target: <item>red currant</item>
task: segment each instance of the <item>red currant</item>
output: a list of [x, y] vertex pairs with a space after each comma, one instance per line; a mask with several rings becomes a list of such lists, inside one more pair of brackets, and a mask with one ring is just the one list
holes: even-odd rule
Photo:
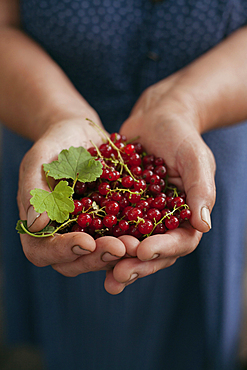
[[97, 217], [96, 217], [92, 219], [92, 224], [91, 222], [90, 228], [94, 230], [98, 230], [102, 229], [103, 225], [103, 222], [101, 218]]
[[108, 193], [111, 189], [110, 185], [108, 184], [110, 183], [102, 182], [100, 185], [99, 183], [98, 190], [101, 195], [107, 195]]
[[166, 198], [164, 196], [158, 195], [159, 196], [155, 197], [151, 204], [151, 207], [156, 208], [160, 210], [164, 209], [166, 205]]
[[162, 217], [161, 213], [158, 209], [154, 208], [149, 209], [147, 212], [147, 216], [149, 220], [150, 218], [150, 220], [158, 222], [161, 218]]
[[120, 178], [120, 174], [119, 172], [115, 170], [116, 171], [109, 172], [109, 173], [107, 177], [108, 180], [111, 181], [115, 181], [119, 179]]
[[186, 209], [181, 210], [180, 213], [180, 218], [183, 220], [189, 220], [191, 216], [191, 214], [192, 214], [190, 209], [184, 208]]
[[153, 174], [154, 173], [150, 170], [147, 170], [145, 169], [142, 174], [143, 180], [144, 178], [146, 182], [149, 183], [151, 178]]
[[177, 208], [185, 203], [184, 199], [180, 197], [176, 197], [172, 199], [171, 203], [171, 207], [177, 207]]
[[143, 213], [141, 209], [140, 208], [136, 208], [132, 207], [133, 208], [129, 210], [127, 216], [130, 222], [131, 221], [135, 221], [139, 218], [137, 217], [142, 217], [143, 215]]
[[84, 210], [88, 210], [92, 205], [93, 202], [92, 199], [89, 198], [89, 197], [85, 197], [80, 200], [82, 201], [80, 201]]
[[111, 196], [111, 199], [118, 202], [122, 199], [122, 195], [118, 192], [113, 192]]
[[120, 207], [118, 203], [114, 201], [111, 200], [106, 204], [105, 209], [106, 213], [108, 214], [117, 215], [120, 209]]
[[119, 226], [123, 231], [127, 231], [129, 228], [129, 224], [126, 220], [123, 220], [119, 221]]
[[142, 168], [139, 166], [134, 166], [130, 168], [131, 173], [136, 177], [138, 178], [139, 177], [142, 175]]
[[75, 205], [74, 211], [70, 214], [75, 215], [79, 214], [82, 210], [83, 207], [81, 202], [78, 200], [74, 200], [74, 207]]
[[127, 144], [124, 149], [124, 152], [129, 155], [133, 154], [135, 150], [135, 148], [133, 144]]
[[156, 157], [154, 161], [154, 165], [156, 166], [160, 166], [164, 164], [164, 162], [163, 158], [159, 157]]
[[119, 205], [121, 210], [125, 209], [130, 204], [127, 198], [123, 197], [119, 200]]
[[138, 230], [138, 226], [132, 225], [131, 225], [128, 231], [128, 234], [137, 238], [138, 239], [140, 239], [141, 238], [143, 234]]
[[133, 187], [134, 183], [134, 179], [130, 176], [126, 176], [122, 178], [122, 184], [125, 188], [129, 189]]
[[113, 148], [107, 143], [103, 143], [105, 144], [101, 144], [99, 148], [100, 151], [103, 157], [108, 158], [110, 158], [113, 151]]
[[140, 179], [140, 180], [134, 182], [134, 187], [135, 191], [139, 191], [137, 192], [144, 191], [146, 189], [147, 185], [146, 186], [146, 181], [144, 179]]
[[97, 155], [97, 151], [95, 147], [91, 147], [86, 150], [93, 156], [96, 157]]
[[161, 189], [160, 185], [154, 184], [153, 184], [149, 186], [149, 191], [154, 195], [159, 195], [161, 193]]
[[158, 174], [153, 174], [151, 177], [149, 182], [151, 183], [149, 184], [158, 185], [160, 184], [160, 176], [156, 175]]
[[86, 228], [83, 228], [78, 225], [79, 224], [74, 224], [76, 225], [73, 225], [72, 229], [71, 227], [71, 232], [85, 232], [86, 230]]
[[164, 234], [166, 231], [166, 229], [163, 223], [160, 223], [154, 228], [153, 233], [154, 234]]
[[100, 204], [101, 200], [103, 199], [102, 195], [101, 195], [97, 192], [95, 192], [91, 194], [90, 197], [92, 200], [93, 201], [94, 201], [99, 204]]
[[150, 208], [149, 203], [145, 200], [140, 200], [136, 205], [136, 207], [141, 209], [143, 212], [144, 213]]
[[158, 166], [154, 169], [154, 173], [160, 176], [160, 178], [165, 178], [167, 171], [165, 166], [161, 165], [159, 166]]
[[148, 234], [152, 231], [154, 226], [152, 221], [148, 219], [143, 220], [145, 221], [139, 223], [138, 226], [138, 231], [142, 234]]
[[166, 225], [167, 229], [172, 230], [176, 229], [179, 225], [179, 221], [178, 218], [172, 215], [168, 218], [165, 218], [165, 227]]
[[118, 237], [123, 236], [121, 235], [125, 235], [126, 232], [125, 231], [121, 229], [119, 225], [114, 225], [112, 229], [113, 236]]
[[139, 143], [135, 143], [134, 145], [136, 153], [141, 154], [143, 153], [143, 148], [141, 144]]
[[105, 216], [104, 216], [103, 220], [103, 224], [108, 228], [110, 228], [117, 224], [117, 217], [115, 215], [109, 214]]
[[75, 186], [74, 190], [76, 194], [81, 195], [85, 193], [87, 189], [87, 185], [85, 183], [78, 181], [77, 181], [75, 185]]
[[113, 143], [120, 142], [122, 137], [121, 136], [119, 133], [112, 133], [110, 136], [110, 138]]
[[143, 164], [145, 168], [147, 165], [153, 164], [155, 159], [154, 155], [145, 155], [147, 156], [143, 157]]
[[140, 166], [142, 161], [141, 160], [140, 155], [138, 153], [134, 153], [130, 156], [129, 161], [129, 165], [132, 166]]
[[87, 213], [81, 213], [78, 217], [77, 222], [80, 227], [84, 228], [90, 226], [91, 222], [92, 224], [92, 219], [91, 215], [90, 215]]

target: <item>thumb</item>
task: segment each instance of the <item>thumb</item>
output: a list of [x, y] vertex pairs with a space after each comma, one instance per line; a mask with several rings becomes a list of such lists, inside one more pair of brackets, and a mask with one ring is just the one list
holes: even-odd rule
[[[20, 166], [19, 175], [19, 182], [17, 199], [19, 210], [21, 220], [27, 220], [27, 226], [31, 232], [35, 232], [41, 230], [48, 224], [50, 220], [46, 212], [41, 214], [35, 211], [34, 207], [30, 203], [31, 196], [30, 191], [36, 188], [42, 189], [48, 191], [50, 191], [46, 180], [42, 165], [49, 159], [49, 151], [44, 151], [45, 147], [40, 148], [37, 142], [25, 155]], [[41, 154], [46, 152], [45, 156]]]
[[183, 183], [186, 196], [186, 201], [190, 207], [192, 214], [190, 221], [191, 225], [200, 232], [208, 232], [211, 228], [211, 219], [210, 214], [215, 203], [216, 194], [215, 185], [215, 170], [216, 168], [214, 156], [199, 134], [197, 135], [193, 135], [185, 139], [182, 147], [178, 154], [178, 167]]

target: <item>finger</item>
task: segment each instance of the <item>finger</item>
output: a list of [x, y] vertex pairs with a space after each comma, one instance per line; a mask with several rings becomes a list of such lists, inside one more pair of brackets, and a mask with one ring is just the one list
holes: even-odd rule
[[[19, 174], [18, 207], [19, 205], [21, 219], [27, 219], [27, 226], [31, 232], [39, 231], [45, 227], [49, 221], [49, 217], [46, 213], [40, 214], [35, 211], [33, 206], [30, 205], [30, 201], [31, 197], [30, 191], [36, 188], [42, 189], [50, 192], [46, 179], [44, 171], [42, 166], [45, 161], [50, 162], [55, 159], [56, 159], [49, 148], [48, 146], [46, 149], [45, 143], [41, 148], [38, 142], [31, 149], [25, 156], [21, 164]], [[43, 154], [41, 153], [45, 153], [45, 160]], [[51, 186], [53, 185], [51, 182]]]
[[95, 250], [96, 246], [95, 240], [89, 235], [85, 233], [78, 233], [74, 233], [62, 234], [61, 235], [57, 234], [53, 237], [41, 238], [37, 238], [30, 236], [26, 234], [21, 235], [21, 240], [23, 247], [24, 254], [26, 255], [27, 259], [35, 265], [41, 267], [57, 263], [68, 262], [75, 261], [78, 257], [78, 248], [74, 249], [74, 247], [80, 247], [79, 250], [81, 249], [81, 254], [85, 254], [93, 252]]
[[202, 232], [206, 232], [210, 230], [211, 226], [211, 221], [210, 214], [214, 205], [216, 196], [215, 183], [214, 176], [215, 178], [215, 169], [216, 167], [213, 155], [200, 136], [195, 134], [189, 136], [184, 140], [183, 144], [179, 150], [177, 158], [179, 172], [183, 181], [184, 188], [186, 195], [186, 202], [191, 207], [192, 215], [190, 221], [194, 228]]
[[164, 234], [159, 234], [151, 236], [143, 240], [139, 245], [137, 249], [137, 257], [142, 261], [149, 261], [158, 258], [160, 259], [165, 258], [175, 258], [179, 257], [184, 256], [193, 252], [199, 243], [202, 236], [202, 233], [196, 230], [188, 223], [187, 223], [174, 230], [168, 232]]
[[194, 251], [201, 238], [202, 234], [188, 224], [178, 229], [174, 230], [163, 235], [155, 235], [146, 239], [140, 243], [137, 249], [137, 258], [132, 258], [121, 260], [114, 268], [112, 274], [107, 275], [105, 282], [105, 289], [112, 294], [119, 294], [127, 285], [131, 284], [138, 279], [149, 275], [174, 264], [178, 257], [186, 255]]
[[105, 290], [109, 293], [113, 295], [115, 295], [119, 294], [124, 290], [126, 286], [133, 284], [140, 276], [138, 274], [132, 273], [128, 281], [122, 282], [117, 281], [114, 277], [114, 269], [113, 269], [106, 271], [106, 276], [104, 284]]
[[112, 237], [106, 236], [96, 240], [96, 249], [93, 253], [81, 257], [74, 261], [70, 263], [64, 263], [56, 264], [52, 266], [55, 270], [64, 275], [72, 277], [86, 272], [103, 270], [108, 269], [113, 267], [119, 259], [125, 255], [126, 251], [124, 244], [119, 239]]
[[128, 256], [135, 257], [137, 256], [137, 249], [140, 243], [140, 241], [136, 238], [132, 236], [128, 235], [124, 235], [118, 238], [124, 243], [126, 249], [126, 253]]
[[106, 276], [104, 284], [104, 287], [107, 292], [113, 295], [115, 295], [119, 294], [123, 291], [126, 286], [126, 284], [124, 283], [120, 283], [114, 279], [113, 272], [112, 268], [111, 270], [106, 271]]
[[[142, 278], [155, 273], [160, 270], [168, 267], [175, 263], [177, 258], [173, 257], [169, 257], [165, 258], [162, 258], [144, 262], [139, 260], [138, 258], [130, 258], [121, 260], [113, 269], [113, 277], [117, 282], [126, 286], [136, 281], [137, 279]], [[117, 289], [117, 284], [113, 285], [112, 281], [110, 285], [105, 287], [108, 289]]]

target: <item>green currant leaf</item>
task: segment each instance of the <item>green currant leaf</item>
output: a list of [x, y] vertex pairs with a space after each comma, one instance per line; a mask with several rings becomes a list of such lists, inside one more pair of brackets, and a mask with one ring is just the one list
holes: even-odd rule
[[47, 191], [42, 189], [37, 189], [31, 190], [30, 194], [32, 195], [30, 202], [38, 213], [42, 213], [46, 211], [50, 219], [59, 223], [63, 223], [65, 221], [69, 218], [69, 214], [74, 211], [74, 203], [71, 197], [73, 193], [73, 189], [68, 186], [68, 181], [60, 181], [56, 186], [52, 192]]
[[16, 230], [17, 230], [19, 234], [24, 234], [27, 232], [21, 227], [22, 223], [25, 229], [29, 229], [27, 227], [27, 220], [18, 220], [18, 221], [16, 225]]
[[74, 148], [76, 147], [71, 147], [68, 149], [62, 150], [58, 157], [58, 160], [52, 162], [48, 164], [44, 164], [43, 167], [45, 172], [55, 179], [63, 179], [63, 178], [76, 180], [77, 179], [82, 182], [91, 182], [96, 180], [102, 173], [102, 164], [98, 161], [96, 161], [86, 149], [82, 147]]

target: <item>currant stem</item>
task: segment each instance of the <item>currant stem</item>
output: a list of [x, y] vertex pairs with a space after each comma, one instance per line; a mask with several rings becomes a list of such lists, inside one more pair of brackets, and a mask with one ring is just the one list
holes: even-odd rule
[[96, 143], [95, 145], [94, 142], [90, 140], [90, 142], [94, 147], [96, 150], [99, 157], [104, 160], [104, 158], [101, 154], [97, 146], [96, 147]]
[[180, 208], [184, 208], [189, 209], [189, 206], [187, 204], [183, 204], [178, 207], [175, 206], [173, 210], [169, 212], [165, 215], [157, 222], [154, 220], [154, 226], [152, 230], [148, 235], [147, 233], [147, 236], [151, 236], [155, 228], [158, 224], [162, 223], [165, 218], [170, 218], [170, 216], [174, 214], [174, 212], [180, 209]]
[[[74, 192], [74, 190], [75, 186], [79, 176], [79, 173], [77, 173], [77, 175], [74, 181], [73, 182], [72, 188]], [[72, 193], [71, 198], [73, 195]]]

